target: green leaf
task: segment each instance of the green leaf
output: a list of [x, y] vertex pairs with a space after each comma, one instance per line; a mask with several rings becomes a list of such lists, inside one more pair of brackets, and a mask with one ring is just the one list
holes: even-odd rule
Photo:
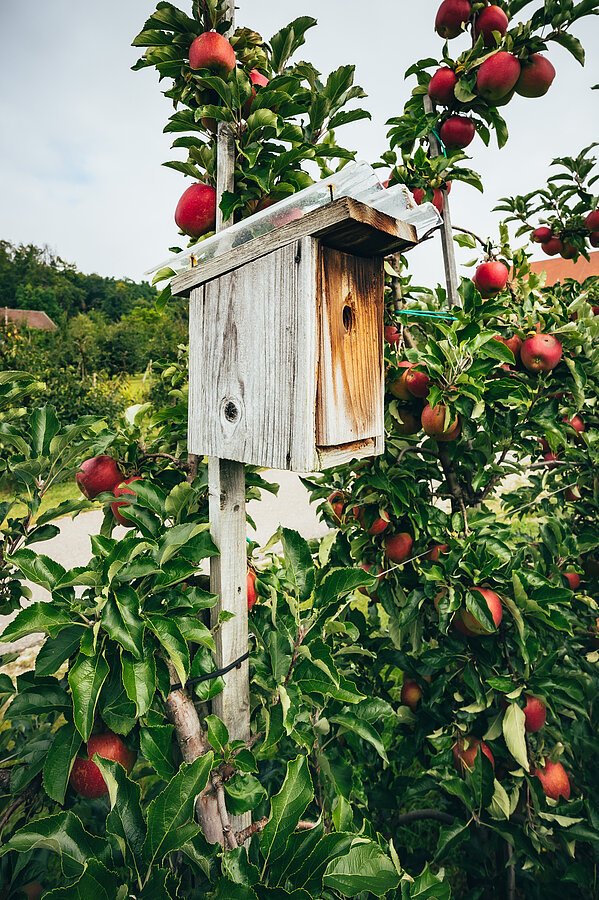
[[76, 726], [84, 741], [88, 740], [93, 729], [96, 706], [101, 689], [109, 673], [109, 667], [102, 653], [98, 653], [94, 656], [90, 657], [80, 654], [69, 671], [68, 678], [73, 700], [73, 715]]
[[340, 725], [350, 732], [354, 733], [364, 740], [370, 743], [385, 762], [389, 761], [383, 744], [379, 735], [370, 724], [354, 715], [346, 714], [339, 714], [330, 718], [330, 721]]
[[503, 718], [503, 732], [506, 744], [509, 751], [515, 760], [528, 772], [529, 770], [529, 765], [526, 742], [525, 727], [525, 716], [523, 710], [515, 703], [511, 703], [508, 707]]
[[35, 456], [47, 456], [52, 438], [57, 434], [60, 429], [60, 424], [56, 415], [54, 408], [50, 406], [35, 409], [32, 413], [30, 419], [31, 443], [33, 451]]
[[99, 700], [98, 712], [107, 727], [118, 734], [127, 735], [134, 727], [137, 721], [135, 704], [128, 698], [122, 682], [122, 671], [120, 666], [114, 664], [107, 681], [102, 690]]
[[49, 750], [43, 768], [43, 782], [44, 788], [49, 797], [60, 804], [64, 804], [64, 799], [73, 763], [82, 743], [80, 735], [72, 723], [68, 722], [57, 731]]
[[140, 800], [141, 794], [140, 785], [128, 778], [125, 770], [119, 763], [100, 758], [96, 753], [94, 761], [100, 770], [108, 788], [111, 810], [106, 821], [106, 831], [117, 839], [123, 856], [130, 859], [138, 875], [142, 875], [143, 849], [146, 838], [146, 827], [142, 813]]
[[215, 715], [208, 715], [205, 720], [207, 729], [207, 735], [209, 743], [218, 754], [223, 754], [225, 748], [229, 742], [229, 732], [225, 725], [219, 717]]
[[21, 572], [26, 578], [49, 591], [53, 590], [66, 573], [65, 568], [49, 557], [27, 549], [21, 549], [8, 558]]
[[102, 612], [102, 625], [112, 640], [116, 641], [122, 648], [130, 653], [137, 659], [141, 659], [143, 655], [143, 642], [144, 624], [140, 617], [140, 606], [138, 594], [130, 587], [123, 585], [107, 600]]
[[190, 522], [173, 526], [166, 531], [164, 537], [160, 540], [158, 548], [155, 555], [158, 563], [161, 566], [175, 555], [196, 536], [201, 534], [205, 535], [208, 544], [210, 542], [209, 529], [209, 525], [205, 524], [199, 524]]
[[37, 820], [24, 826], [0, 847], [0, 857], [12, 850], [23, 853], [38, 849], [46, 849], [58, 856], [59, 870], [62, 875], [68, 878], [79, 876], [83, 871], [88, 860], [104, 856], [108, 848], [105, 840], [91, 835], [84, 828], [79, 818], [73, 812], [64, 812]]
[[36, 602], [20, 611], [14, 620], [7, 625], [2, 634], [2, 641], [6, 643], [17, 640], [25, 636], [39, 632], [53, 636], [57, 634], [66, 626], [71, 625], [72, 619], [66, 612], [49, 602]]
[[140, 750], [142, 755], [150, 764], [161, 778], [167, 780], [171, 778], [175, 772], [172, 751], [172, 741], [174, 728], [171, 724], [165, 725], [143, 725], [140, 729]]
[[327, 867], [323, 881], [324, 886], [339, 893], [345, 897], [353, 897], [363, 892], [368, 892], [377, 897], [382, 897], [388, 892], [396, 889], [400, 881], [400, 877], [392, 861], [376, 842], [357, 838], [348, 854], [335, 860]]
[[44, 714], [53, 711], [67, 713], [71, 704], [68, 695], [61, 684], [54, 678], [35, 678], [31, 672], [17, 678], [17, 692], [11, 704], [11, 718], [19, 716]]
[[149, 805], [147, 817], [147, 836], [144, 846], [144, 858], [148, 866], [153, 865], [168, 853], [178, 849], [200, 830], [192, 822], [196, 797], [205, 789], [213, 764], [213, 756], [211, 752], [199, 758], [189, 765], [183, 764], [178, 772], [165, 788]]
[[156, 689], [156, 666], [154, 657], [148, 648], [143, 658], [139, 661], [123, 651], [121, 655], [122, 680], [127, 696], [136, 706], [136, 712], [138, 717], [145, 715], [152, 703]]
[[180, 630], [174, 621], [164, 617], [154, 616], [148, 619], [148, 624], [165, 650], [181, 682], [184, 686], [188, 676], [190, 663], [188, 646]]
[[289, 579], [300, 600], [307, 600], [311, 595], [314, 588], [315, 574], [309, 547], [306, 541], [295, 531], [282, 527], [281, 534], [285, 563]]
[[551, 34], [551, 40], [559, 44], [569, 51], [574, 58], [582, 65], [584, 66], [585, 62], [585, 50], [580, 40], [570, 33], [565, 31], [556, 31]]
[[266, 798], [267, 792], [255, 776], [248, 774], [236, 774], [233, 778], [225, 783], [224, 787], [227, 798], [227, 806], [231, 815], [238, 816], [254, 809]]
[[348, 569], [331, 569], [326, 575], [316, 590], [315, 595], [316, 606], [325, 606], [339, 600], [344, 596], [362, 587], [374, 588], [378, 580], [361, 569]]
[[269, 821], [260, 836], [260, 849], [266, 865], [283, 855], [288, 837], [292, 834], [304, 811], [313, 798], [314, 794], [311, 778], [306, 757], [300, 756], [288, 763], [285, 779], [280, 791], [271, 801], [271, 809]]
[[121, 892], [124, 883], [122, 877], [108, 870], [99, 860], [91, 858], [85, 863], [84, 872], [79, 880], [66, 887], [60, 887], [43, 894], [45, 899], [52, 900], [90, 900], [93, 896], [93, 900], [114, 900], [123, 896]]

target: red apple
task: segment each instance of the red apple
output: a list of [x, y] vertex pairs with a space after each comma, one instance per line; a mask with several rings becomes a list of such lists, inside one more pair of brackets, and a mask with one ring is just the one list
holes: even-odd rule
[[403, 562], [410, 557], [413, 546], [413, 538], [409, 533], [403, 532], [387, 537], [384, 542], [384, 549], [385, 555], [390, 561], [398, 564]]
[[449, 550], [449, 545], [445, 544], [437, 544], [425, 555], [424, 559], [428, 561], [437, 562], [441, 554], [446, 554]]
[[562, 258], [567, 259], [573, 259], [577, 256], [579, 252], [575, 245], [564, 240], [563, 245], [561, 252]]
[[[114, 517], [118, 523], [126, 527], [134, 527], [134, 523], [122, 513], [120, 513], [119, 508], [124, 506], [129, 505], [130, 501], [111, 502], [110, 506], [113, 513]], [[112, 490], [115, 497], [126, 495], [135, 496], [135, 492], [125, 486], [137, 481], [142, 480], [140, 476], [134, 476], [123, 481]]]
[[578, 502], [582, 497], [580, 490], [576, 484], [575, 486], [567, 489], [564, 494], [566, 500], [570, 502]]
[[377, 510], [374, 512], [372, 507], [367, 511], [365, 507], [354, 507], [354, 515], [359, 522], [363, 529], [367, 531], [370, 535], [374, 536], [382, 534], [388, 527], [390, 523], [390, 519], [387, 512]]
[[544, 454], [543, 453], [543, 458], [546, 463], [551, 467], [555, 467], [555, 463], [559, 462], [559, 456], [550, 451]]
[[594, 232], [599, 231], [599, 209], [597, 209], [588, 214], [585, 219], [585, 226], [590, 232]]
[[235, 53], [231, 44], [225, 37], [214, 31], [209, 31], [198, 36], [192, 43], [189, 51], [190, 67], [195, 70], [202, 69], [209, 69], [212, 73], [226, 79], [233, 71], [236, 65]]
[[120, 763], [129, 773], [133, 767], [136, 757], [134, 753], [126, 746], [121, 737], [111, 732], [107, 732], [91, 736], [87, 744], [87, 759], [79, 756], [75, 759], [70, 777], [70, 784], [73, 789], [82, 796], [89, 799], [95, 799], [104, 795], [109, 791], [98, 767], [92, 760], [93, 755], [97, 753], [101, 757]]
[[496, 46], [496, 41], [495, 32], [499, 33], [500, 37], [504, 36], [508, 30], [509, 20], [504, 10], [494, 4], [485, 8], [476, 16], [473, 27], [475, 39], [482, 35], [485, 46], [492, 47]]
[[247, 590], [247, 606], [248, 612], [252, 610], [257, 601], [256, 581], [257, 577], [255, 570], [248, 567], [246, 584]]
[[544, 727], [546, 720], [546, 705], [538, 698], [531, 695], [525, 695], [526, 703], [523, 710], [525, 717], [525, 730], [530, 733], [536, 733]]
[[[589, 237], [589, 241], [592, 247], [597, 248], [599, 247], [599, 230], [591, 233]], [[594, 307], [595, 310], [599, 307]]]
[[452, 434], [459, 426], [459, 421], [458, 416], [445, 427], [446, 412], [446, 408], [442, 403], [433, 408], [428, 403], [424, 408], [421, 415], [423, 429], [428, 436], [438, 438]]
[[413, 364], [406, 361], [402, 361], [398, 363], [398, 369], [404, 370], [390, 381], [389, 388], [390, 393], [398, 399], [406, 401], [410, 399], [411, 395], [408, 389], [406, 378], [407, 373], [411, 369]]
[[339, 522], [343, 517], [345, 508], [346, 496], [340, 491], [334, 491], [328, 496], [327, 501], [331, 508], [334, 518]]
[[190, 186], [182, 195], [177, 205], [175, 213], [175, 221], [180, 230], [191, 237], [197, 238], [215, 229], [216, 221], [216, 210], [217, 196], [215, 188], [210, 185], [199, 182]]
[[392, 325], [389, 325], [384, 327], [384, 333], [385, 341], [391, 345], [395, 345], [399, 343], [401, 339], [401, 335], [396, 326]]
[[405, 377], [406, 388], [412, 396], [421, 399], [428, 396], [430, 385], [430, 379], [427, 374], [412, 367], [407, 370]]
[[474, 122], [467, 117], [454, 115], [449, 117], [442, 123], [439, 133], [442, 143], [449, 149], [465, 149], [473, 140], [476, 134], [476, 128]]
[[416, 681], [409, 679], [404, 679], [401, 690], [400, 699], [402, 704], [408, 706], [414, 713], [422, 700], [423, 692], [420, 686]]
[[483, 298], [489, 298], [494, 296], [504, 290], [507, 284], [509, 276], [509, 271], [506, 265], [500, 261], [490, 260], [479, 265], [476, 270], [473, 280], [474, 284]]
[[579, 415], [575, 415], [571, 420], [566, 416], [561, 420], [572, 428], [579, 434], [583, 433], [586, 429], [586, 425], [582, 419]]
[[547, 243], [551, 239], [553, 235], [552, 231], [549, 227], [545, 226], [540, 226], [533, 231], [531, 236], [533, 241], [539, 243], [543, 244]]
[[[433, 191], [432, 203], [439, 213], [442, 214], [445, 207], [445, 200], [443, 192], [439, 188], [434, 188]], [[422, 188], [413, 188], [412, 193], [415, 201], [417, 205], [421, 205], [426, 200], [426, 191]], [[450, 183], [448, 183], [447, 193], [449, 193], [449, 189]]]
[[548, 91], [556, 75], [556, 70], [550, 61], [539, 53], [533, 53], [528, 60], [522, 63], [521, 74], [516, 84], [516, 92], [520, 95], [527, 98], [537, 98], [545, 95]]
[[456, 99], [454, 91], [458, 81], [458, 79], [454, 71], [448, 67], [442, 67], [435, 72], [432, 77], [428, 87], [428, 95], [435, 103], [445, 106], [449, 106], [455, 103]]
[[542, 245], [542, 249], [545, 254], [549, 256], [553, 256], [561, 254], [564, 245], [561, 239], [557, 237], [553, 237], [546, 241]]
[[483, 62], [478, 69], [476, 85], [478, 94], [489, 102], [493, 103], [503, 98], [512, 91], [518, 81], [521, 71], [520, 61], [512, 54], [506, 51], [498, 51]]
[[522, 344], [522, 339], [518, 335], [514, 335], [510, 338], [506, 338], [500, 335], [495, 335], [494, 339], [501, 342], [512, 351], [516, 361], [518, 360]]
[[470, 0], [443, 0], [437, 12], [435, 23], [435, 30], [443, 39], [452, 39], [458, 36], [464, 31], [464, 27], [468, 22], [472, 12]]
[[580, 587], [581, 581], [580, 575], [578, 573], [570, 571], [562, 573], [564, 578], [569, 586], [570, 590], [575, 591]]
[[256, 87], [266, 87], [269, 83], [269, 79], [257, 70], [256, 69], [252, 69], [249, 74], [249, 79], [252, 85], [252, 90], [250, 96], [244, 105], [243, 112], [244, 118], [248, 118], [251, 113], [253, 102], [257, 95]]
[[[473, 614], [463, 607], [457, 613], [454, 619], [454, 626], [459, 632], [468, 636], [486, 636], [492, 633], [482, 624], [477, 620]], [[491, 590], [478, 587], [470, 588], [470, 591], [480, 593], [485, 601], [489, 612], [493, 620], [496, 630], [500, 626], [503, 616], [503, 610], [501, 599], [498, 594]]]
[[448, 443], [457, 440], [460, 435], [461, 431], [461, 424], [458, 419], [456, 426], [452, 429], [436, 437], [437, 442], [446, 442]]
[[541, 783], [544, 792], [546, 796], [554, 800], [559, 800], [561, 796], [567, 801], [570, 797], [571, 788], [568, 775], [561, 762], [554, 762], [547, 760], [544, 767], [535, 770], [532, 774], [538, 778]]
[[75, 477], [76, 482], [83, 495], [89, 499], [93, 499], [104, 491], [112, 491], [124, 478], [114, 458], [106, 455], [101, 455], [84, 461]]
[[561, 342], [551, 335], [545, 334], [536, 334], [527, 338], [522, 345], [521, 350], [521, 359], [523, 364], [529, 371], [536, 372], [547, 372], [553, 370], [558, 364], [562, 358], [563, 350]]
[[480, 749], [490, 762], [493, 767], [495, 766], [494, 757], [488, 745], [483, 741], [473, 736], [466, 736], [468, 737], [458, 739], [452, 749], [455, 767], [458, 771], [463, 772], [467, 769], [472, 770], [474, 767], [476, 758]]

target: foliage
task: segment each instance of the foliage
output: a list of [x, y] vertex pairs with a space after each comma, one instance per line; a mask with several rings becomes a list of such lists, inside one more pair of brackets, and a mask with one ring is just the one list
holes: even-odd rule
[[527, 233], [537, 226], [548, 226], [553, 234], [569, 247], [573, 247], [576, 252], [568, 255], [576, 260], [580, 254], [588, 258], [587, 242], [589, 237], [589, 230], [583, 222], [593, 209], [594, 197], [592, 189], [599, 179], [596, 167], [597, 159], [589, 154], [598, 144], [593, 144], [583, 150], [575, 157], [565, 157], [554, 159], [551, 165], [559, 170], [549, 177], [546, 186], [521, 196], [502, 198], [495, 209], [508, 214], [504, 221], [521, 223], [516, 233], [517, 237]]
[[[401, 343], [387, 347], [387, 440], [384, 455], [333, 470], [308, 482], [333, 529], [321, 543], [282, 528], [257, 560], [248, 546], [259, 598], [251, 616], [251, 738], [236, 742], [209, 706], [227, 676], [214, 665], [213, 650], [227, 616], [217, 616], [204, 565], [215, 552], [208, 529], [208, 476], [205, 461], [187, 458], [186, 350], [156, 367], [161, 379], [150, 400], [104, 422], [90, 416], [64, 427], [52, 406], [38, 404], [36, 378], [13, 370], [0, 377], [0, 462], [26, 512], [2, 514], [2, 613], [20, 610], [3, 635], [6, 641], [42, 634], [34, 671], [1, 675], [0, 870], [7, 889], [16, 895], [30, 876], [42, 880], [48, 897], [180, 897], [244, 898], [438, 897], [512, 896], [516, 888], [525, 897], [595, 896], [599, 829], [595, 757], [599, 558], [597, 461], [598, 279], [545, 288], [524, 249], [512, 250], [504, 225], [497, 244], [481, 242], [507, 262], [513, 275], [506, 291], [484, 301], [469, 279], [460, 286], [461, 307], [449, 310], [444, 290], [413, 287], [409, 277], [389, 267], [386, 320], [397, 327]], [[308, 63], [288, 63], [314, 21], [304, 16], [266, 42], [248, 29], [232, 36], [240, 67], [228, 80], [190, 71], [186, 55], [192, 39], [207, 28], [228, 31], [223, 0], [194, 0], [190, 16], [162, 0], [134, 44], [147, 48], [137, 67], [156, 66], [177, 109], [168, 126], [190, 158], [169, 165], [187, 175], [215, 180], [213, 120], [232, 126], [236, 150], [236, 191], [222, 201], [225, 213], [250, 214], [261, 199], [283, 197], [353, 155], [335, 143], [333, 129], [367, 114], [344, 106], [362, 95], [346, 66], [323, 82]], [[105, 517], [87, 565], [67, 569], [30, 546], [56, 534], [56, 517], [90, 508], [84, 499], [41, 514], [40, 503], [51, 484], [73, 476], [83, 458], [110, 453], [132, 483], [119, 511], [130, 521], [126, 538], [114, 537], [113, 493], [98, 496]], [[428, 189], [443, 188], [454, 178], [479, 183], [460, 153], [434, 159], [423, 147], [439, 120], [422, 105], [429, 60], [414, 67], [420, 83], [402, 118], [391, 123], [393, 179]], [[523, 57], [553, 39], [582, 55], [568, 28], [598, 4], [546, 3], [504, 40]], [[90, 736], [107, 729], [121, 736], [138, 761], [130, 774], [113, 761], [95, 756], [109, 795], [94, 801], [76, 795], [69, 772]], [[445, 424], [457, 416], [460, 427], [449, 443], [406, 431], [407, 413], [418, 423], [425, 402], [395, 388], [405, 360], [429, 378], [427, 402], [445, 406]], [[540, 331], [560, 339], [564, 357], [550, 372], [535, 375], [498, 337], [523, 339]], [[570, 798], [547, 799], [534, 770], [557, 758], [563, 760], [573, 784]], [[82, 361], [98, 358], [89, 320], [72, 322]], [[471, 101], [483, 135], [490, 123], [502, 143], [506, 132], [495, 107]], [[471, 766], [457, 766], [454, 745], [483, 738], [494, 758], [478, 751]], [[545, 727], [526, 731], [526, 697], [539, 697], [549, 712]], [[392, 561], [386, 539], [402, 532], [414, 542], [403, 562]], [[276, 489], [248, 467], [246, 499]], [[141, 330], [164, 314], [130, 309], [124, 316]], [[247, 75], [253, 66], [273, 77], [252, 99]], [[476, 586], [498, 593], [503, 619], [494, 619]], [[477, 43], [461, 62], [465, 85], [482, 56]], [[250, 829], [236, 831], [230, 817], [251, 813]], [[377, 537], [370, 527], [382, 512], [391, 522]], [[586, 179], [584, 156], [565, 165]], [[514, 16], [528, 3], [515, 0], [503, 6]], [[477, 237], [467, 232], [459, 243], [474, 248]], [[40, 588], [50, 592], [51, 603], [39, 602]], [[221, 834], [209, 844], [207, 823]], [[327, 499], [335, 490], [342, 512]]]

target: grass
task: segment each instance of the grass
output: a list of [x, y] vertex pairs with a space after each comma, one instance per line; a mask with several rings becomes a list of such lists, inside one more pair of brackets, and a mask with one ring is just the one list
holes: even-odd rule
[[[82, 499], [81, 493], [74, 482], [66, 481], [51, 487], [43, 498], [38, 516], [42, 514], [48, 510], [56, 507], [61, 503], [67, 500], [78, 499]], [[10, 517], [20, 517], [26, 514], [27, 510], [25, 504], [19, 501], [12, 508], [9, 513]], [[11, 489], [0, 488], [0, 502], [9, 502], [14, 499], [14, 493]]]

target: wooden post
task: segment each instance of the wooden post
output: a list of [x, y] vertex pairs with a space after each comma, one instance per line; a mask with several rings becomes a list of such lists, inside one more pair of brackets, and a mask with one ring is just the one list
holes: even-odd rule
[[[208, 464], [209, 484], [209, 511], [212, 537], [220, 552], [219, 556], [211, 559], [211, 590], [220, 597], [213, 611], [212, 623], [215, 627], [221, 612], [233, 613], [233, 618], [221, 624], [216, 632], [216, 663], [218, 668], [225, 667], [248, 651], [247, 560], [245, 494], [245, 473], [243, 464], [211, 457]], [[225, 688], [213, 701], [213, 711], [226, 725], [232, 740], [248, 740], [250, 736], [249, 665], [247, 660], [224, 676]], [[234, 191], [235, 146], [234, 137], [227, 123], [219, 123], [217, 139], [217, 231], [223, 230], [230, 222], [223, 220], [219, 205], [224, 191]], [[251, 821], [251, 814], [230, 819], [234, 832], [248, 827]], [[227, 18], [234, 30], [235, 9], [234, 0], [228, 0]]]
[[[449, 198], [447, 192], [443, 191], [444, 204], [443, 221], [441, 228], [441, 234], [445, 271], [448, 301], [450, 306], [460, 306], [460, 301], [458, 290], [459, 282], [457, 271]], [[441, 155], [440, 143], [435, 133], [429, 134], [430, 154], [433, 159]], [[424, 95], [424, 107], [427, 114], [432, 114], [434, 110], [433, 103], [429, 96]]]

